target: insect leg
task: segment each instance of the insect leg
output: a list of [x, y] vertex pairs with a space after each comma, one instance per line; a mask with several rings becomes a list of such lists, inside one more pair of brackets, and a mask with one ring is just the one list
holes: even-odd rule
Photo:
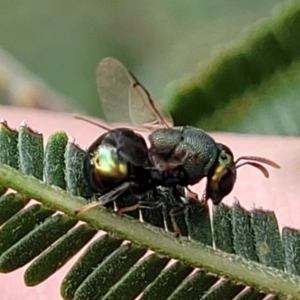
[[113, 202], [130, 188], [136, 186], [136, 182], [124, 182], [112, 190], [103, 195], [95, 201], [94, 201], [83, 206], [77, 210], [75, 212], [76, 215], [84, 212], [94, 207], [98, 206], [102, 206], [110, 202]]
[[157, 200], [159, 201], [140, 201], [136, 204], [132, 206], [121, 208], [117, 210], [117, 213], [120, 214], [137, 209], [155, 209], [159, 207], [163, 204], [161, 200]]
[[175, 219], [175, 217], [176, 217], [183, 214], [187, 211], [188, 207], [188, 204], [184, 204], [183, 206], [174, 207], [170, 212], [170, 214], [172, 225], [174, 229], [174, 234], [177, 239], [181, 234], [180, 228], [179, 227]]

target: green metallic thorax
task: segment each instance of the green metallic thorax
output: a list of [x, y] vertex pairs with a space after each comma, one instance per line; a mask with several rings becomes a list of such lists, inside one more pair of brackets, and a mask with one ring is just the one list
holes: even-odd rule
[[189, 180], [188, 184], [193, 184], [197, 182], [202, 178], [208, 175], [210, 171], [217, 159], [218, 153], [218, 149], [214, 140], [206, 133], [202, 129], [186, 126], [184, 127], [177, 127], [170, 129], [159, 129], [153, 132], [149, 137], [151, 145], [150, 152], [155, 154], [161, 159], [174, 164], [184, 160], [183, 165], [184, 168], [189, 175]]

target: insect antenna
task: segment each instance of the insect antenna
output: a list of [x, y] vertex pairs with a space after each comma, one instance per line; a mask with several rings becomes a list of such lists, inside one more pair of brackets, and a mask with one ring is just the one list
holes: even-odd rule
[[[242, 166], [246, 165], [250, 165], [260, 170], [267, 179], [269, 177], [269, 173], [267, 169], [262, 165], [258, 163], [258, 162], [266, 164], [275, 168], [280, 168], [280, 166], [276, 163], [266, 158], [251, 156], [243, 156], [239, 158], [235, 161], [235, 163], [236, 169]], [[241, 160], [248, 160], [245, 162], [243, 162], [238, 165], [236, 164]]]
[[111, 128], [100, 123], [92, 120], [87, 117], [86, 117], [82, 115], [76, 114], [72, 114], [72, 116], [76, 119], [81, 120], [96, 126], [108, 131], [112, 129], [113, 128]]

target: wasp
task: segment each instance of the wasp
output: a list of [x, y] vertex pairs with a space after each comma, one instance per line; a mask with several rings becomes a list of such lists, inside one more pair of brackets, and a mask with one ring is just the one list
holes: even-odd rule
[[[109, 203], [129, 193], [141, 194], [159, 187], [176, 187], [177, 185], [185, 187], [190, 191], [188, 187], [197, 183], [206, 177], [206, 186], [200, 201], [205, 204], [210, 198], [214, 205], [219, 204], [225, 196], [231, 192], [236, 181], [238, 168], [247, 165], [254, 167], [261, 171], [265, 177], [269, 177], [268, 170], [262, 164], [268, 165], [275, 168], [279, 168], [278, 164], [266, 158], [251, 156], [242, 156], [235, 160], [232, 152], [227, 146], [217, 142], [208, 134], [201, 129], [189, 126], [175, 127], [171, 117], [151, 96], [148, 92], [132, 73], [125, 68], [119, 61], [113, 58], [105, 58], [99, 64], [97, 70], [97, 83], [98, 91], [106, 118], [109, 123], [119, 122], [130, 124], [123, 128], [115, 128], [107, 127], [80, 116], [76, 117], [97, 125], [107, 130], [88, 148], [84, 162], [84, 173], [93, 192], [100, 195], [95, 203], [91, 203], [82, 208], [80, 212], [96, 205]], [[149, 129], [149, 148], [143, 137], [133, 129]], [[194, 199], [198, 197], [190, 192]]]

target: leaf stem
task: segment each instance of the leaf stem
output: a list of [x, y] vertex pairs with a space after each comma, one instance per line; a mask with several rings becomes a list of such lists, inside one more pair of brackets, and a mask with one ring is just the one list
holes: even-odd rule
[[185, 238], [176, 239], [170, 234], [162, 230], [140, 222], [125, 216], [118, 216], [109, 210], [102, 207], [91, 209], [79, 215], [75, 216], [74, 212], [86, 203], [83, 198], [75, 197], [64, 191], [58, 188], [50, 186], [30, 176], [27, 176], [8, 166], [0, 164], [0, 184], [6, 186], [26, 195], [40, 202], [49, 207], [63, 212], [75, 218], [75, 217], [98, 229], [104, 230], [142, 246], [152, 250], [159, 254], [171, 257], [185, 263], [233, 280], [242, 282], [247, 285], [251, 286], [268, 293], [273, 293], [284, 296], [290, 295], [294, 299], [300, 299], [300, 278], [296, 276], [243, 259], [239, 256], [225, 253], [204, 245], [190, 241]]

